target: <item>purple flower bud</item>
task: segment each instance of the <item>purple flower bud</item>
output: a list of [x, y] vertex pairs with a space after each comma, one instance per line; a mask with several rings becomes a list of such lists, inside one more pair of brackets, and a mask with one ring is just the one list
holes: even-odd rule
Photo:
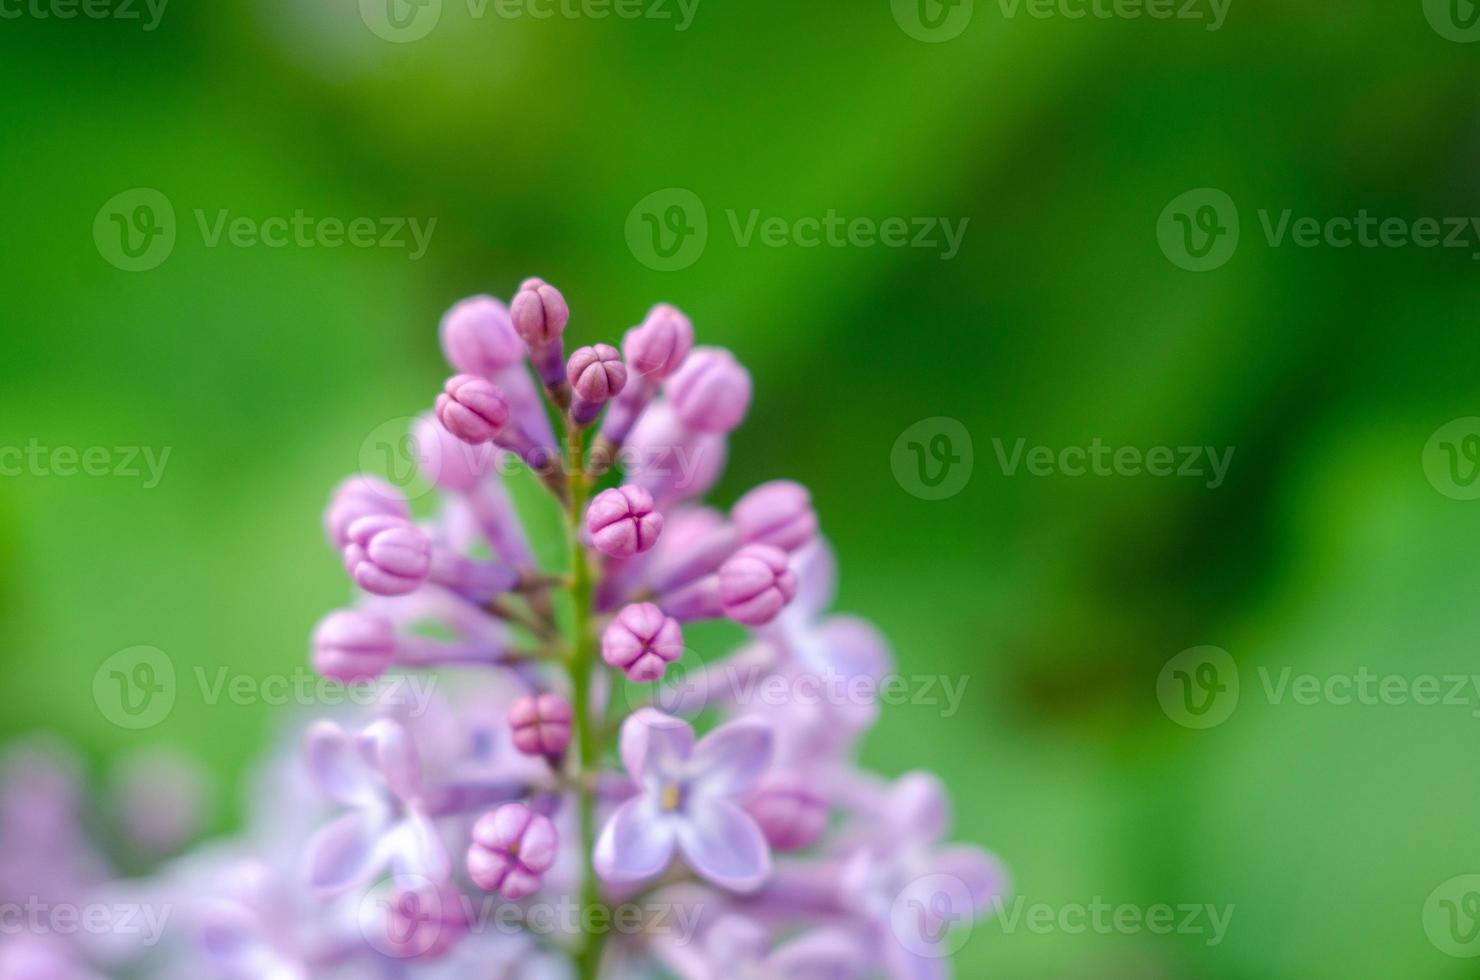
[[627, 381], [627, 369], [615, 348], [604, 343], [578, 349], [572, 354], [567, 367], [567, 376], [573, 390], [571, 417], [579, 425], [590, 424], [604, 405], [622, 391]]
[[663, 524], [662, 515], [655, 510], [652, 495], [638, 486], [625, 485], [603, 491], [591, 502], [586, 515], [586, 527], [595, 547], [606, 555], [616, 558], [628, 558], [649, 549], [658, 538]]
[[650, 602], [625, 606], [604, 631], [601, 642], [603, 659], [608, 665], [624, 671], [629, 679], [638, 682], [656, 681], [663, 676], [669, 664], [678, 661], [684, 650], [682, 633], [678, 622], [666, 616], [659, 607]]
[[569, 319], [569, 309], [563, 296], [556, 288], [538, 278], [530, 278], [523, 282], [511, 306], [511, 315], [514, 328], [527, 345], [537, 372], [547, 386], [552, 388], [566, 381], [562, 337]]
[[719, 571], [719, 595], [725, 615], [739, 623], [749, 626], [760, 626], [772, 621], [796, 594], [798, 584], [796, 576], [789, 567], [786, 553], [770, 545], [746, 545], [727, 561]]
[[509, 716], [515, 747], [526, 755], [557, 759], [564, 753], [570, 742], [572, 713], [571, 705], [564, 697], [554, 694], [520, 697], [510, 709]]
[[628, 363], [638, 376], [659, 380], [667, 378], [680, 368], [693, 346], [693, 328], [689, 319], [676, 308], [668, 304], [660, 304], [652, 309], [642, 324], [629, 330], [623, 339], [623, 352]]
[[748, 372], [726, 349], [713, 347], [695, 348], [680, 368], [667, 382], [666, 393], [683, 423], [696, 431], [723, 434], [734, 430], [743, 420], [749, 408], [752, 392], [752, 382]]
[[481, 375], [491, 375], [520, 361], [524, 354], [523, 346], [513, 327], [509, 311], [500, 301], [488, 296], [475, 296], [457, 303], [443, 317], [440, 327], [440, 340], [445, 357], [454, 369], [462, 373]]
[[788, 772], [767, 777], [746, 804], [745, 809], [761, 828], [771, 846], [779, 851], [794, 851], [804, 849], [817, 841], [825, 830], [828, 819], [828, 804], [806, 777], [799, 773]]
[[743, 496], [732, 508], [731, 514], [743, 542], [749, 544], [768, 544], [788, 552], [794, 552], [814, 539], [818, 529], [818, 521], [807, 489], [794, 481], [780, 480], [763, 484]]
[[568, 305], [559, 290], [537, 277], [530, 277], [523, 282], [511, 305], [511, 316], [514, 329], [531, 350], [540, 349], [561, 339], [570, 317]]
[[450, 433], [468, 444], [478, 445], [492, 441], [504, 430], [509, 418], [509, 405], [502, 393], [488, 380], [472, 375], [460, 374], [449, 378], [436, 402], [437, 418]]
[[345, 566], [356, 583], [366, 591], [376, 595], [391, 596], [408, 594], [420, 586], [429, 574], [431, 566], [431, 544], [425, 533], [405, 519], [380, 515], [373, 515], [356, 520], [348, 529], [348, 541], [344, 553]]
[[553, 865], [557, 856], [558, 836], [552, 821], [521, 803], [510, 803], [484, 814], [474, 825], [467, 863], [469, 875], [479, 888], [496, 892], [508, 900], [520, 900], [534, 893], [539, 887], [542, 877]]
[[375, 679], [381, 676], [394, 660], [398, 641], [392, 623], [380, 617], [352, 610], [341, 610], [329, 614], [318, 623], [313, 634], [313, 664], [316, 671], [323, 676], [349, 683]]
[[334, 490], [324, 518], [326, 534], [336, 549], [341, 549], [347, 542], [347, 527], [360, 517], [378, 514], [409, 518], [410, 510], [403, 493], [386, 481], [370, 476], [358, 475], [346, 478]]

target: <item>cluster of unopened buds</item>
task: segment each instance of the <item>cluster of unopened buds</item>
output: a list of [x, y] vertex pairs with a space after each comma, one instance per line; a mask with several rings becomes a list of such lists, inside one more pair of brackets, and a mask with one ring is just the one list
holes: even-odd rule
[[[822, 676], [881, 680], [892, 667], [886, 642], [865, 620], [829, 613], [836, 570], [807, 489], [787, 480], [759, 485], [724, 512], [695, 502], [720, 478], [730, 433], [745, 419], [753, 393], [749, 373], [728, 350], [694, 346], [691, 321], [673, 306], [658, 305], [621, 342], [564, 350], [569, 307], [555, 286], [530, 278], [508, 306], [486, 295], [458, 302], [441, 321], [441, 346], [454, 371], [414, 430], [416, 455], [436, 512], [415, 517], [405, 493], [373, 475], [353, 475], [335, 490], [325, 516], [326, 531], [359, 595], [352, 607], [328, 614], [313, 632], [311, 661], [321, 675], [348, 683], [383, 681], [387, 674], [435, 671], [435, 697], [418, 712], [390, 699], [368, 718], [339, 716], [310, 725], [297, 759], [269, 766], [254, 829], [234, 848], [173, 870], [171, 886], [196, 888], [195, 946], [184, 975], [212, 977], [601, 977], [764, 978], [941, 977], [948, 971], [951, 932], [986, 912], [1005, 886], [998, 863], [978, 847], [946, 844], [948, 805], [938, 779], [918, 771], [888, 782], [855, 767], [855, 745], [877, 715], [872, 698], [751, 700], [756, 683]], [[684, 637], [706, 619], [740, 625], [750, 636], [733, 654], [701, 659]], [[525, 531], [539, 514], [564, 516], [563, 557]]]

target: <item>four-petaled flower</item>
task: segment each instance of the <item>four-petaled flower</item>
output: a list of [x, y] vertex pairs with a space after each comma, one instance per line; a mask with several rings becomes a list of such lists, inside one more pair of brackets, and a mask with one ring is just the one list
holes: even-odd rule
[[741, 809], [740, 800], [767, 770], [773, 754], [770, 727], [758, 720], [744, 719], [721, 726], [695, 744], [693, 729], [685, 722], [648, 707], [630, 716], [621, 728], [621, 759], [639, 792], [620, 806], [605, 826], [595, 847], [594, 864], [601, 877], [612, 883], [635, 882], [655, 877], [667, 867], [677, 847], [695, 873], [712, 883], [737, 892], [752, 891], [765, 882], [771, 866], [767, 843], [755, 820]]
[[309, 773], [326, 796], [351, 810], [321, 829], [310, 841], [307, 860], [310, 885], [324, 894], [337, 894], [366, 884], [389, 865], [397, 875], [419, 875], [438, 883], [451, 874], [451, 860], [423, 803], [422, 771], [416, 747], [403, 725], [382, 718], [354, 736], [332, 722], [317, 722], [306, 735]]

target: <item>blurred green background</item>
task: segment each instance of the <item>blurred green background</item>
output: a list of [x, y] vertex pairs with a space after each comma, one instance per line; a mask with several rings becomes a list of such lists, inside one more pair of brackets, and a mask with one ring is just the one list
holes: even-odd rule
[[[449, 0], [426, 37], [398, 44], [373, 34], [354, 0], [174, 0], [152, 31], [122, 19], [0, 19], [4, 200], [0, 445], [170, 447], [163, 479], [42, 475], [0, 477], [0, 667], [7, 682], [0, 736], [54, 730], [97, 762], [156, 741], [190, 748], [230, 788], [270, 737], [277, 708], [205, 704], [188, 683], [166, 721], [142, 733], [116, 728], [93, 705], [92, 674], [111, 653], [140, 643], [164, 649], [184, 676], [198, 666], [259, 676], [303, 666], [309, 626], [349, 593], [319, 528], [322, 504], [378, 425], [425, 409], [444, 375], [434, 325], [453, 300], [541, 274], [566, 290], [576, 341], [614, 340], [658, 299], [684, 307], [704, 342], [731, 346], [756, 376], [756, 400], [716, 499], [726, 505], [756, 481], [787, 475], [809, 484], [842, 563], [841, 607], [875, 618], [893, 640], [901, 671], [967, 679], [960, 713], [921, 704], [889, 708], [865, 749], [878, 770], [939, 769], [957, 800], [957, 836], [994, 848], [1011, 867], [1025, 918], [979, 924], [958, 956], [960, 975], [1032, 978], [1473, 978], [1480, 970], [1429, 941], [1436, 887], [1480, 868], [1480, 694], [1459, 705], [1272, 704], [1257, 674], [1475, 674], [1480, 505], [1436, 491], [1422, 465], [1431, 434], [1451, 419], [1480, 414], [1477, 245], [1455, 249], [1270, 246], [1257, 215], [1459, 217], [1480, 214], [1480, 51], [1433, 28], [1421, 1], [1234, 0], [1219, 31], [1205, 21], [1007, 16], [997, 0], [980, 0], [958, 37], [926, 44], [905, 29], [909, 4], [700, 3], [686, 31], [668, 19], [472, 16], [465, 0]], [[430, 247], [414, 262], [405, 248], [207, 246], [194, 214], [289, 218], [299, 209], [314, 216], [436, 219]], [[1005, 474], [992, 441], [1036, 446], [1233, 446], [1228, 479]], [[767, 246], [737, 241], [728, 218], [821, 216], [970, 219], [961, 249]], [[1186, 729], [1160, 708], [1156, 680], [1171, 656], [1202, 644], [1227, 649], [1243, 674], [1238, 710], [1215, 729]], [[1228, 263], [1202, 274], [1178, 268], [1158, 246], [1157, 217], [1183, 191], [1220, 188], [1240, 207], [1242, 240]], [[174, 252], [148, 272], [121, 271], [94, 246], [94, 217], [115, 194], [140, 186], [162, 192], [179, 216]], [[1096, 902], [1145, 908], [1159, 903], [1233, 906], [1228, 936], [1028, 928], [1026, 909]], [[931, 416], [959, 420], [975, 448], [971, 480], [948, 500], [921, 500], [894, 478], [890, 450], [907, 427]], [[655, 271], [627, 246], [626, 225], [637, 202], [665, 187], [691, 190], [708, 211], [708, 247], [686, 269]]]

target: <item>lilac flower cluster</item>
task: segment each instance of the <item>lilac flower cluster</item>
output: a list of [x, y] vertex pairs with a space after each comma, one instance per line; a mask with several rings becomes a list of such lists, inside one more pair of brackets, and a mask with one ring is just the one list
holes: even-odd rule
[[[855, 747], [878, 713], [871, 701], [748, 704], [739, 682], [830, 676], [879, 680], [890, 670], [890, 651], [876, 629], [856, 617], [829, 614], [836, 570], [807, 489], [787, 480], [757, 486], [725, 512], [697, 503], [723, 472], [729, 435], [745, 419], [753, 393], [749, 373], [728, 350], [695, 346], [691, 321], [671, 305], [659, 305], [615, 347], [599, 344], [565, 352], [569, 307], [555, 286], [530, 278], [508, 306], [487, 296], [457, 303], [441, 322], [441, 346], [454, 372], [414, 429], [421, 472], [438, 490], [435, 513], [418, 519], [402, 492], [374, 476], [354, 475], [333, 492], [324, 528], [358, 594], [352, 607], [329, 613], [313, 631], [311, 662], [323, 676], [354, 683], [397, 671], [437, 671], [434, 703], [419, 714], [389, 703], [369, 717], [338, 716], [311, 723], [295, 753], [267, 766], [245, 837], [185, 858], [133, 886], [140, 893], [181, 896], [189, 940], [154, 958], [149, 975], [235, 978], [440, 977], [922, 978], [946, 976], [949, 928], [981, 915], [1006, 886], [998, 863], [975, 846], [945, 844], [949, 810], [939, 780], [918, 771], [887, 782], [855, 767]], [[564, 515], [566, 559], [543, 568], [505, 476], [527, 468], [553, 501], [524, 503]], [[749, 642], [705, 665], [685, 645], [685, 629], [701, 620], [726, 620], [749, 630]]]

